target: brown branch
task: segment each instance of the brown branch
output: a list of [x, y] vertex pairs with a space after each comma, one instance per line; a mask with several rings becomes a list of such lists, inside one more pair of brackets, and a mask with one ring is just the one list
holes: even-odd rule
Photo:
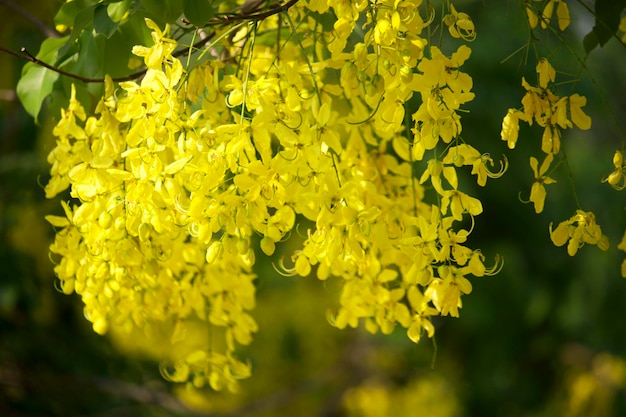
[[0, 4], [2, 4], [12, 9], [21, 15], [36, 26], [38, 27], [41, 32], [45, 35], [50, 38], [56, 38], [59, 36], [58, 33], [47, 25], [41, 20], [27, 11], [16, 4], [8, 0], [0, 0]]
[[[81, 76], [77, 74], [71, 73], [49, 64], [39, 59], [34, 56], [25, 48], [21, 48], [21, 53], [16, 52], [7, 48], [0, 46], [0, 51], [4, 52], [24, 60], [37, 64], [62, 75], [82, 81], [86, 83], [92, 83], [97, 82], [101, 83], [104, 82], [104, 78], [93, 78]], [[144, 74], [146, 70], [142, 70], [137, 77], [138, 77]], [[114, 80], [121, 81], [126, 81], [126, 77]]]
[[273, 15], [281, 13], [286, 11], [297, 3], [300, 0], [290, 0], [284, 4], [263, 12], [248, 14], [228, 14], [213, 18], [210, 22], [215, 23], [225, 22], [228, 23], [236, 21], [249, 20], [254, 21], [258, 21], [263, 20]]

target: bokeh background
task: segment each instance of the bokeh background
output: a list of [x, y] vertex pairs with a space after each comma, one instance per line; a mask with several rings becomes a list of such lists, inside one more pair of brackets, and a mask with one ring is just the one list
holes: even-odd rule
[[[481, 248], [489, 260], [497, 253], [505, 257], [505, 267], [498, 276], [473, 279], [474, 293], [465, 297], [461, 317], [436, 319], [436, 341], [425, 339], [415, 346], [401, 330], [389, 336], [372, 336], [361, 330], [340, 331], [327, 324], [327, 310], [335, 305], [339, 289], [332, 280], [323, 283], [313, 278], [289, 278], [278, 275], [270, 263], [258, 261], [258, 306], [254, 312], [261, 329], [246, 353], [253, 364], [253, 376], [242, 383], [239, 394], [196, 391], [167, 383], [160, 375], [158, 358], [173, 347], [138, 334], [131, 338], [97, 336], [83, 317], [80, 299], [57, 292], [48, 248], [54, 234], [43, 215], [60, 212], [59, 200], [45, 201], [42, 186], [47, 180], [46, 154], [54, 147], [52, 114], [45, 114], [38, 125], [24, 112], [14, 92], [24, 62], [6, 54], [0, 55], [0, 416], [315, 416], [378, 417], [386, 416], [477, 417], [481, 416], [523, 417], [556, 416], [616, 417], [626, 415], [626, 280], [620, 278], [619, 267], [624, 255], [615, 249], [626, 227], [625, 196], [599, 181], [613, 169], [611, 158], [620, 145], [626, 122], [626, 49], [615, 38], [584, 61], [588, 71], [580, 71], [580, 64], [553, 35], [536, 43], [560, 72], [556, 80], [580, 79], [571, 89], [588, 97], [587, 111], [594, 120], [592, 130], [566, 132], [563, 141], [583, 208], [594, 211], [613, 247], [607, 252], [585, 246], [574, 259], [550, 243], [548, 225], [570, 217], [576, 206], [565, 172], [556, 173], [557, 184], [548, 187], [546, 210], [537, 216], [531, 206], [520, 201], [528, 197], [532, 176], [527, 158], [538, 153], [540, 132], [522, 127], [518, 149], [510, 152], [499, 138], [501, 121], [508, 107], [518, 107], [522, 96], [521, 76], [534, 81], [533, 65], [525, 65], [523, 47], [530, 37], [518, 1], [456, 1], [457, 9], [471, 13], [479, 35], [465, 69], [474, 78], [476, 98], [468, 107], [463, 136], [497, 159], [505, 153], [510, 166], [504, 177], [472, 191], [482, 200], [486, 212], [477, 218], [470, 246]], [[0, 2], [0, 45], [18, 52], [22, 46], [35, 53], [46, 34], [34, 19], [51, 28], [58, 1], [19, 1], [20, 13], [6, 0]], [[572, 49], [583, 58], [581, 40], [594, 24], [578, 2], [568, 2], [575, 23], [564, 35]]]

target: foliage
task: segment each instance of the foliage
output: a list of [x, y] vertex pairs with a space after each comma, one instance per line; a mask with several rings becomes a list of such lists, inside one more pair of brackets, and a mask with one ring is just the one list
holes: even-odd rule
[[[473, 291], [472, 278], [496, 274], [503, 268], [497, 247], [477, 249], [475, 243], [486, 199], [479, 197], [488, 180], [503, 177], [509, 160], [503, 155], [496, 170], [491, 155], [478, 149], [486, 143], [465, 132], [467, 113], [475, 97], [473, 75], [465, 68], [477, 35], [471, 16], [445, 1], [438, 10], [431, 2], [412, 1], [348, 2], [292, 1], [279, 5], [268, 2], [118, 1], [71, 1], [62, 6], [55, 19], [58, 30], [69, 30], [67, 37], [45, 41], [38, 55], [25, 68], [17, 90], [27, 110], [36, 118], [46, 98], [52, 113], [61, 107], [54, 133], [58, 143], [47, 159], [53, 168], [45, 191], [48, 198], [70, 191], [63, 204], [64, 216], [46, 216], [57, 232], [51, 248], [61, 291], [81, 295], [85, 314], [97, 334], [112, 331], [120, 341], [137, 341], [145, 332], [148, 346], [169, 339], [172, 347], [156, 353], [164, 378], [191, 386], [236, 391], [240, 380], [250, 375], [250, 362], [242, 359], [242, 350], [254, 359], [254, 350], [246, 349], [259, 327], [252, 314], [259, 280], [257, 258], [265, 254], [284, 275], [332, 280], [338, 289], [338, 305], [328, 313], [330, 323], [339, 328], [364, 326], [369, 332], [389, 334], [401, 326], [413, 343], [434, 336], [438, 316], [459, 316], [461, 297]], [[566, 1], [518, 2], [525, 16], [535, 54], [532, 75], [521, 78], [521, 107], [503, 111], [501, 138], [513, 150], [522, 136], [539, 137], [529, 159], [532, 172], [529, 199], [537, 213], [544, 212], [548, 185], [563, 183], [555, 174], [560, 167], [574, 186], [565, 138], [569, 129], [590, 130], [592, 121], [584, 108], [588, 99], [575, 90], [563, 91], [578, 80], [561, 69], [558, 81], [551, 50], [541, 51], [535, 39], [552, 37], [566, 44], [562, 34], [570, 25], [570, 10]], [[548, 235], [572, 257], [585, 243], [609, 250], [609, 240], [574, 188], [575, 208]], [[399, 405], [401, 393], [389, 394], [377, 383], [346, 394], [347, 412], [376, 415], [367, 397], [393, 395]], [[583, 45], [587, 54], [619, 33], [613, 21], [624, 6], [611, 11], [610, 25], [597, 24]], [[602, 180], [618, 190], [624, 186], [623, 144], [613, 157], [614, 170]], [[595, 2], [597, 23], [608, 17], [604, 2]], [[587, 67], [576, 51], [570, 50], [583, 71]], [[616, 248], [626, 252], [626, 233]], [[415, 381], [406, 390], [427, 386]], [[485, 252], [496, 261], [486, 266]], [[615, 385], [623, 384], [621, 375], [615, 374]]]

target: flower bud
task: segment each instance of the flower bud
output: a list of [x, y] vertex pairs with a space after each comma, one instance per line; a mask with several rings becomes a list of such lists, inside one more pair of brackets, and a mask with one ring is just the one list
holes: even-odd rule
[[214, 241], [208, 248], [206, 254], [206, 260], [208, 264], [212, 264], [220, 257], [223, 252], [223, 245], [221, 241]]

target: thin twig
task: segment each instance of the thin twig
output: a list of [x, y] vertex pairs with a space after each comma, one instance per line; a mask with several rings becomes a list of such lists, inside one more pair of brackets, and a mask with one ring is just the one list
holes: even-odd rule
[[39, 28], [40, 31], [45, 35], [50, 38], [55, 38], [60, 37], [58, 33], [44, 22], [38, 18], [22, 8], [16, 4], [8, 0], [0, 0], [0, 4], [6, 5], [8, 7], [12, 9], [21, 15], [32, 23]]

